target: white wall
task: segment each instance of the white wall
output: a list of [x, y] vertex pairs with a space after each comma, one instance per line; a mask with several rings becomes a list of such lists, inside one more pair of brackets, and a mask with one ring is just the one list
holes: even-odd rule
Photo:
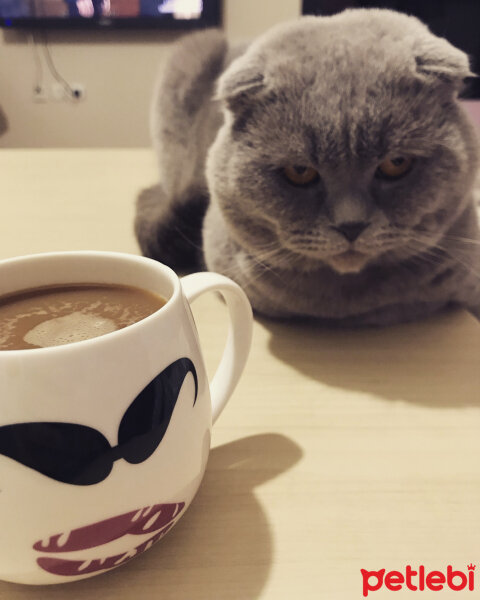
[[[9, 119], [9, 131], [0, 138], [0, 147], [149, 147], [148, 114], [153, 83], [160, 64], [177, 35], [161, 32], [144, 31], [136, 32], [47, 32], [48, 44], [55, 66], [69, 83], [83, 83], [86, 88], [85, 100], [78, 103], [48, 101], [40, 104], [33, 101], [33, 88], [37, 78], [34, 48], [25, 32], [3, 30], [0, 36], [0, 103]], [[301, 0], [224, 0], [223, 28], [232, 42], [253, 38], [276, 23], [297, 17], [300, 13]], [[53, 82], [51, 76], [44, 70], [47, 87]]]

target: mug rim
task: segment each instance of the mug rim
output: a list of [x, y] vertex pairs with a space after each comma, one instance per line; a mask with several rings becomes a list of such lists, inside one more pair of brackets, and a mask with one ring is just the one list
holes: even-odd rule
[[[148, 266], [161, 272], [172, 284], [173, 289], [168, 298], [161, 296], [166, 300], [165, 304], [149, 315], [135, 322], [120, 329], [94, 337], [65, 344], [34, 348], [12, 349], [0, 350], [0, 361], [3, 356], [10, 356], [23, 354], [27, 352], [36, 356], [49, 352], [67, 352], [75, 350], [80, 345], [85, 348], [89, 344], [97, 344], [112, 340], [115, 337], [125, 336], [134, 329], [138, 329], [156, 318], [160, 312], [166, 314], [172, 311], [181, 294], [181, 286], [179, 277], [170, 267], [156, 260], [144, 256], [122, 252], [110, 251], [80, 250], [64, 251], [42, 252], [7, 258], [0, 260], [0, 270], [7, 264], [12, 265], [30, 262], [36, 260], [60, 259], [64, 256], [67, 260], [84, 258], [91, 259], [98, 257], [119, 261], [127, 261], [133, 264]], [[145, 286], [136, 285], [124, 282], [117, 282], [117, 285], [125, 285], [145, 290]], [[39, 286], [38, 285], [15, 290], [12, 294], [19, 293]], [[92, 276], [93, 281], [79, 281], [76, 283], [97, 283]], [[62, 286], [61, 282], [51, 284]], [[65, 285], [75, 285], [69, 282]], [[45, 282], [45, 286], [50, 285]]]

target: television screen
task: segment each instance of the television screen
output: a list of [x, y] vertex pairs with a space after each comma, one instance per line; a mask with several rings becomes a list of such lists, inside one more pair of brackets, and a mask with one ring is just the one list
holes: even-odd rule
[[0, 25], [4, 27], [91, 27], [95, 28], [148, 27], [166, 29], [188, 29], [215, 26], [220, 24], [220, 0], [0, 0]]
[[[480, 0], [319, 0], [303, 0], [303, 14], [331, 15], [347, 8], [364, 7], [379, 7], [388, 8], [414, 15], [421, 19], [430, 29], [434, 33], [449, 40], [453, 44], [468, 54], [470, 58], [472, 70], [475, 74], [480, 74]], [[480, 98], [480, 77], [468, 79], [463, 97]]]

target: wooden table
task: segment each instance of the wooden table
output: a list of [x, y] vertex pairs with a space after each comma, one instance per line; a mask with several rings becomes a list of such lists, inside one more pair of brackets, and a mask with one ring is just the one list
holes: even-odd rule
[[[213, 445], [205, 479], [189, 511], [172, 532], [147, 553], [115, 571], [75, 583], [42, 588], [0, 583], [0, 600], [128, 600], [358, 599], [363, 598], [361, 569], [404, 571], [407, 564], [445, 571], [448, 564], [466, 572], [467, 563], [480, 564], [480, 325], [460, 310], [424, 322], [378, 330], [332, 332], [316, 328], [256, 320], [251, 357], [244, 376], [231, 401], [214, 428]], [[0, 150], [1, 193], [0, 258], [49, 250], [86, 249], [138, 252], [132, 229], [136, 191], [156, 181], [155, 158], [149, 150]], [[223, 346], [226, 324], [225, 310], [214, 296], [205, 296], [192, 306], [211, 373]], [[391, 592], [371, 592], [369, 598], [391, 598]], [[392, 597], [411, 598], [413, 592], [403, 589]], [[446, 590], [438, 598], [450, 598], [453, 592]], [[480, 590], [480, 574], [474, 588]]]

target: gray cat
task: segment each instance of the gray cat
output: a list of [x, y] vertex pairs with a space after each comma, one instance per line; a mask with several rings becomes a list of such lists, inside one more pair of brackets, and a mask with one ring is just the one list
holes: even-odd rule
[[466, 55], [441, 38], [435, 37], [418, 19], [388, 10], [358, 9], [330, 17], [306, 17], [271, 30], [247, 47], [230, 49], [220, 32], [203, 32], [184, 39], [175, 49], [160, 79], [153, 105], [153, 137], [159, 157], [160, 184], [139, 194], [135, 230], [143, 253], [179, 269], [205, 267], [233, 278], [245, 289], [256, 311], [272, 317], [310, 317], [347, 325], [384, 324], [421, 318], [454, 303], [480, 313], [480, 237], [476, 205], [479, 200], [479, 140], [457, 99], [465, 78], [471, 75]]

